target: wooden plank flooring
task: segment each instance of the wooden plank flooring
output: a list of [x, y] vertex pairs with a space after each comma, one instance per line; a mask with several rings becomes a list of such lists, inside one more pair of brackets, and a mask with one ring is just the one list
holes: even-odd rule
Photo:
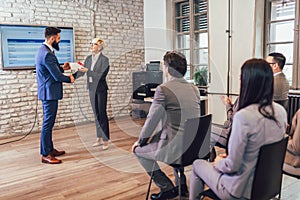
[[[145, 199], [149, 178], [136, 159], [130, 152], [131, 145], [135, 142], [143, 123], [143, 120], [133, 120], [130, 118], [118, 118], [110, 122], [111, 136], [110, 150], [104, 151], [99, 147], [91, 147], [95, 140], [95, 129], [94, 124], [79, 125], [74, 127], [54, 131], [53, 136], [54, 143], [56, 148], [66, 150], [66, 155], [60, 156], [64, 163], [57, 165], [42, 164], [40, 160], [39, 149], [39, 134], [32, 134], [21, 141], [4, 145], [0, 145], [0, 199], [10, 200], [47, 199], [63, 200], [67, 199], [82, 200], [138, 200]], [[300, 199], [299, 189], [300, 187], [300, 180], [290, 177], [284, 175], [282, 191], [282, 200], [296, 199]], [[173, 180], [172, 170], [171, 168], [162, 164], [163, 169]], [[158, 188], [153, 184], [150, 192], [158, 192]], [[186, 176], [189, 177], [191, 167], [186, 168]], [[0, 143], [10, 140], [14, 138], [0, 140]]]

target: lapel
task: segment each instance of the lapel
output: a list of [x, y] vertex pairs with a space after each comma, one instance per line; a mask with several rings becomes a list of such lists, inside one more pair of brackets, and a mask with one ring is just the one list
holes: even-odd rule
[[51, 51], [51, 50], [47, 45], [43, 44], [46, 48], [48, 51], [49, 52], [50, 52], [55, 55], [54, 51]]
[[94, 71], [102, 66], [101, 63], [102, 58], [102, 54], [101, 52], [96, 62], [94, 67]]
[[86, 63], [87, 61], [86, 65], [87, 63], [87, 67], [90, 71], [91, 70], [92, 60], [92, 55], [89, 55], [87, 58], [87, 59]]

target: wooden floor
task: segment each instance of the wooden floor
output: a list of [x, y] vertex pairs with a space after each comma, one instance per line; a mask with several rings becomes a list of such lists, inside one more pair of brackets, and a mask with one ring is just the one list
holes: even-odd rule
[[[0, 146], [0, 199], [9, 200], [48, 199], [63, 200], [68, 199], [77, 200], [140, 200], [145, 199], [149, 178], [136, 159], [130, 152], [131, 145], [135, 142], [143, 123], [143, 120], [133, 120], [130, 118], [121, 118], [110, 121], [111, 142], [109, 150], [104, 151], [99, 147], [91, 147], [95, 140], [95, 129], [94, 124], [79, 125], [69, 128], [54, 131], [53, 136], [55, 147], [60, 150], [64, 149], [67, 153], [60, 157], [64, 163], [56, 165], [42, 164], [40, 160], [39, 147], [39, 134], [32, 134], [20, 141]], [[284, 175], [282, 187], [282, 200], [300, 199], [300, 180], [295, 179]], [[162, 165], [163, 170], [173, 179], [172, 170], [169, 166]], [[153, 184], [150, 192], [158, 192], [158, 188]], [[191, 166], [186, 169], [186, 176], [189, 177]], [[10, 140], [12, 139], [1, 139], [0, 143]]]

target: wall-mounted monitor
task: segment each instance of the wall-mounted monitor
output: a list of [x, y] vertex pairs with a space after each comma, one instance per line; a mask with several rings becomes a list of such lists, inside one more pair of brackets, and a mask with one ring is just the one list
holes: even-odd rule
[[[40, 47], [45, 40], [44, 35], [44, 31], [47, 26], [18, 25], [0, 24], [1, 47], [2, 57], [2, 61], [3, 69], [35, 69], [35, 56], [39, 47]], [[60, 64], [67, 62], [74, 62], [74, 31], [72, 27], [58, 27], [61, 31], [61, 40], [59, 44], [60, 50], [55, 52], [55, 56], [56, 55]]]

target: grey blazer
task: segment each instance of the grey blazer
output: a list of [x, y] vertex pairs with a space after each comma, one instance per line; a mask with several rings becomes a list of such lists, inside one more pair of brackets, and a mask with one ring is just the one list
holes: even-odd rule
[[257, 104], [253, 104], [240, 110], [234, 115], [231, 134], [228, 145], [228, 156], [224, 159], [219, 160], [215, 167], [222, 174], [219, 180], [219, 185], [223, 185], [229, 193], [235, 197], [240, 198], [242, 197], [250, 199], [251, 192], [254, 173], [259, 151], [261, 146], [281, 140], [284, 137], [287, 125], [287, 114], [283, 107], [276, 103], [273, 103], [275, 115], [277, 123], [264, 117], [259, 113]]
[[198, 88], [188, 82], [182, 78], [173, 78], [173, 79], [157, 87], [155, 93], [153, 103], [152, 103], [146, 120], [139, 137], [139, 144], [141, 152], [146, 153], [148, 158], [167, 163], [173, 163], [182, 155], [181, 149], [182, 146], [180, 142], [182, 139], [184, 122], [189, 118], [200, 117], [200, 94]]
[[[91, 70], [92, 60], [92, 55], [86, 56], [88, 57], [85, 60], [84, 65], [87, 69], [88, 67], [87, 76], [87, 88], [90, 90], [97, 92], [105, 91], [108, 90], [107, 82], [106, 81], [106, 77], [109, 71], [109, 60], [106, 56], [101, 53], [100, 54], [97, 61], [94, 66], [93, 70]], [[79, 72], [76, 72], [76, 77], [74, 78], [78, 78], [84, 75], [84, 74], [85, 73], [77, 71]]]

